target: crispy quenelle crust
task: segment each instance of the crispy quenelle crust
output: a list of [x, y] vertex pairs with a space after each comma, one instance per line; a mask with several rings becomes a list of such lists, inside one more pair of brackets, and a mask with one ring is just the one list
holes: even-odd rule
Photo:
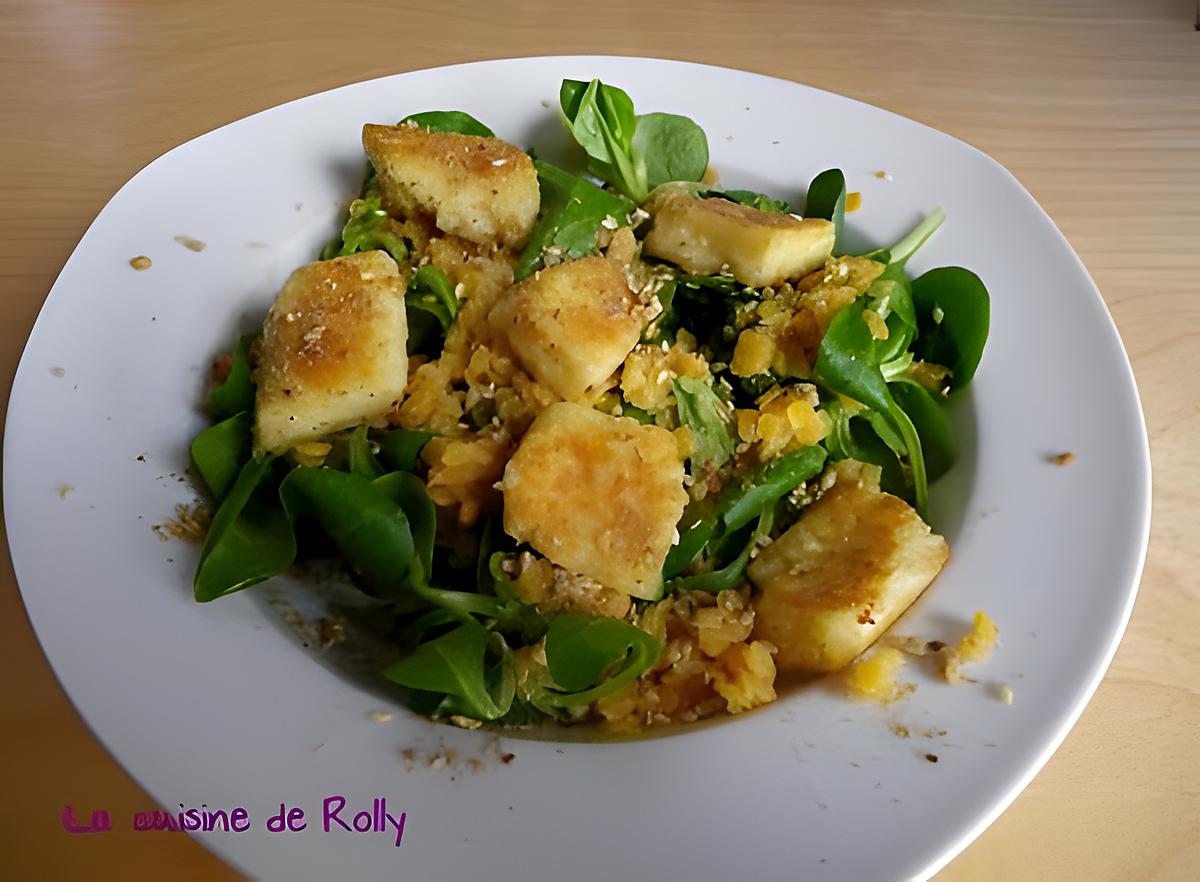
[[833, 225], [828, 220], [812, 218], [801, 219], [786, 213], [768, 212], [715, 197], [696, 199], [683, 192], [667, 189], [652, 198], [646, 205], [653, 222], [644, 244], [645, 254], [676, 263], [689, 272], [704, 275], [729, 272], [741, 283], [756, 287], [780, 284], [789, 279], [796, 279], [821, 266], [831, 253], [835, 237]]
[[534, 421], [504, 472], [504, 528], [517, 542], [526, 542], [554, 563], [624, 593], [640, 597], [655, 597], [661, 587], [661, 569], [688, 496], [683, 487], [683, 461], [671, 432], [624, 417], [614, 417], [578, 404], [562, 402], [549, 406]]
[[622, 271], [614, 261], [601, 257], [587, 257], [547, 268], [507, 290], [488, 317], [492, 332], [505, 338], [531, 376], [566, 400], [581, 400], [590, 388], [608, 379], [638, 342], [644, 322], [634, 314], [636, 303]]
[[296, 444], [382, 417], [395, 407], [404, 392], [407, 376], [407, 321], [404, 300], [406, 279], [393, 259], [383, 251], [372, 251], [308, 264], [292, 273], [267, 315], [258, 352], [256, 406], [254, 437], [257, 450], [281, 454]]
[[802, 514], [798, 522], [766, 548], [748, 568], [749, 577], [759, 590], [754, 636], [779, 646], [776, 663], [781, 671], [832, 671], [843, 667], [884, 633], [938, 574], [949, 556], [945, 539], [933, 533], [907, 502], [879, 490], [879, 468], [848, 460], [836, 464], [837, 482]]
[[477, 243], [520, 250], [532, 230], [540, 204], [540, 191], [532, 161], [524, 151], [498, 138], [430, 132], [413, 125], [388, 126], [368, 124], [363, 127], [363, 146], [377, 173], [385, 208], [391, 215], [432, 215], [438, 228]]

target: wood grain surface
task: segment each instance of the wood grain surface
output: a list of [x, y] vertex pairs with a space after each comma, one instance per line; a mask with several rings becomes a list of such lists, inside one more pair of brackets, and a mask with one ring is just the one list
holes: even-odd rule
[[[0, 384], [4, 400], [28, 332], [55, 277], [89, 223], [115, 191], [144, 164], [179, 143], [252, 112], [326, 88], [391, 73], [485, 58], [576, 53], [651, 55], [738, 67], [798, 81], [878, 105], [951, 133], [991, 154], [1019, 177], [1064, 231], [1101, 288], [1131, 356], [1145, 405], [1154, 463], [1154, 524], [1145, 578], [1128, 633], [1106, 678], [1074, 731], [1035, 782], [993, 826], [937, 877], [942, 882], [1006, 880], [1184, 880], [1200, 878], [1200, 342], [1200, 46], [1191, 0], [895, 0], [891, 2], [608, 0], [604, 3], [442, 0], [435, 3], [218, 0], [203, 2], [2, 0], [0, 8]], [[152, 807], [149, 799], [96, 743], [54, 680], [28, 624], [5, 552], [0, 577], [0, 666], [6, 679], [0, 711], [0, 864], [7, 879], [225, 880], [237, 875], [187, 837], [116, 830], [105, 836], [64, 836], [57, 817], [65, 804], [109, 808], [118, 819]]]

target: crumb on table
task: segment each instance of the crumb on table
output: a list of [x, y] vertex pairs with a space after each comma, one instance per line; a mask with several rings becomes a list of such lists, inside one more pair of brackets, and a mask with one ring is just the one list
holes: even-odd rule
[[148, 269], [152, 266], [152, 262], [150, 258], [144, 255], [139, 255], [130, 259], [129, 263], [132, 268], [140, 271]]

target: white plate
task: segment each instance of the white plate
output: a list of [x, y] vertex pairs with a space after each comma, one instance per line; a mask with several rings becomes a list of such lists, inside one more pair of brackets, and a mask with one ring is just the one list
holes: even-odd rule
[[[106, 747], [165, 806], [248, 807], [251, 831], [198, 833], [198, 839], [247, 872], [279, 878], [534, 879], [897, 879], [930, 875], [973, 839], [1023, 788], [1063, 738], [1104, 674], [1129, 615], [1145, 552], [1149, 515], [1149, 452], [1134, 380], [1117, 334], [1091, 278], [1054, 225], [1012, 175], [988, 157], [944, 134], [855, 101], [750, 73], [660, 60], [590, 57], [497, 61], [405, 74], [333, 90], [257, 114], [176, 148], [136, 175], [101, 212], [64, 268], [36, 323], [14, 382], [5, 443], [5, 500], [12, 553], [29, 615], [64, 687]], [[205, 424], [196, 404], [211, 357], [258, 320], [291, 268], [309, 260], [336, 226], [363, 167], [359, 127], [431, 108], [464, 108], [508, 139], [554, 158], [566, 143], [553, 110], [560, 78], [596, 76], [627, 88], [639, 109], [684, 112], [704, 126], [724, 182], [797, 198], [816, 171], [838, 165], [864, 202], [848, 223], [860, 242], [889, 243], [938, 204], [949, 220], [912, 262], [913, 271], [954, 263], [976, 270], [992, 292], [992, 334], [970, 397], [954, 414], [966, 455], [934, 491], [934, 517], [952, 543], [953, 560], [895, 631], [949, 640], [962, 633], [974, 609], [986, 609], [1000, 626], [1001, 644], [975, 685], [947, 686], [914, 663], [915, 695], [889, 708], [848, 703], [834, 687], [811, 686], [741, 719], [634, 743], [554, 743], [494, 737], [430, 724], [389, 703], [376, 688], [313, 659], [267, 600], [277, 582], [202, 607], [190, 599], [196, 546], [161, 541], [150, 528], [190, 495], [173, 476], [186, 468], [188, 440]], [[387, 835], [321, 831], [321, 800], [340, 793], [359, 811], [380, 796], [408, 818], [401, 848]], [[262, 826], [281, 801], [306, 809], [310, 826], [302, 832], [267, 833]], [[441, 745], [457, 751], [457, 768], [407, 768], [402, 749], [415, 748], [418, 763]], [[1045, 455], [1067, 449], [1079, 455], [1069, 468], [1049, 465]], [[997, 682], [1012, 685], [1016, 702], [1006, 707], [989, 690]], [[172, 241], [178, 234], [208, 243], [199, 254]], [[151, 270], [134, 272], [127, 261], [140, 253], [153, 258]], [[397, 714], [387, 725], [367, 719], [374, 709]]]

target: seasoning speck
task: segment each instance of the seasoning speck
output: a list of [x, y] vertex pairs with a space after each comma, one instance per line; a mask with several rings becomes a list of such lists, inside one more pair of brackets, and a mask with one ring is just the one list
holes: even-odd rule
[[873, 174], [877, 179], [884, 180], [889, 182], [893, 180], [893, 176], [889, 173], [883, 170], [878, 170]]
[[188, 249], [194, 252], [202, 252], [206, 247], [206, 243], [185, 235], [175, 235], [174, 240]]
[[139, 271], [148, 269], [152, 266], [152, 262], [150, 258], [143, 255], [139, 255], [130, 259], [129, 263], [132, 268]]
[[65, 377], [65, 369], [61, 367], [50, 367], [50, 373], [54, 376], [60, 378]]
[[390, 722], [393, 718], [393, 714], [379, 711], [371, 711], [368, 716], [371, 721], [377, 723], [385, 723]]
[[998, 700], [1007, 705], [1011, 705], [1013, 702], [1014, 694], [1012, 688], [1007, 684], [997, 684], [995, 688], [995, 694]]
[[58, 487], [58, 494], [60, 499], [65, 501], [67, 494], [75, 490], [75, 486], [63, 483]]
[[936, 763], [939, 761], [939, 757], [937, 755], [930, 753], [925, 754], [925, 759], [931, 763]]
[[1075, 461], [1077, 457], [1075, 453], [1070, 451], [1066, 451], [1058, 454], [1053, 454], [1048, 457], [1048, 461], [1059, 466], [1066, 466]]
[[845, 212], [849, 213], [856, 211], [861, 208], [862, 200], [862, 196], [861, 192], [855, 191], [847, 193], [845, 207]]

